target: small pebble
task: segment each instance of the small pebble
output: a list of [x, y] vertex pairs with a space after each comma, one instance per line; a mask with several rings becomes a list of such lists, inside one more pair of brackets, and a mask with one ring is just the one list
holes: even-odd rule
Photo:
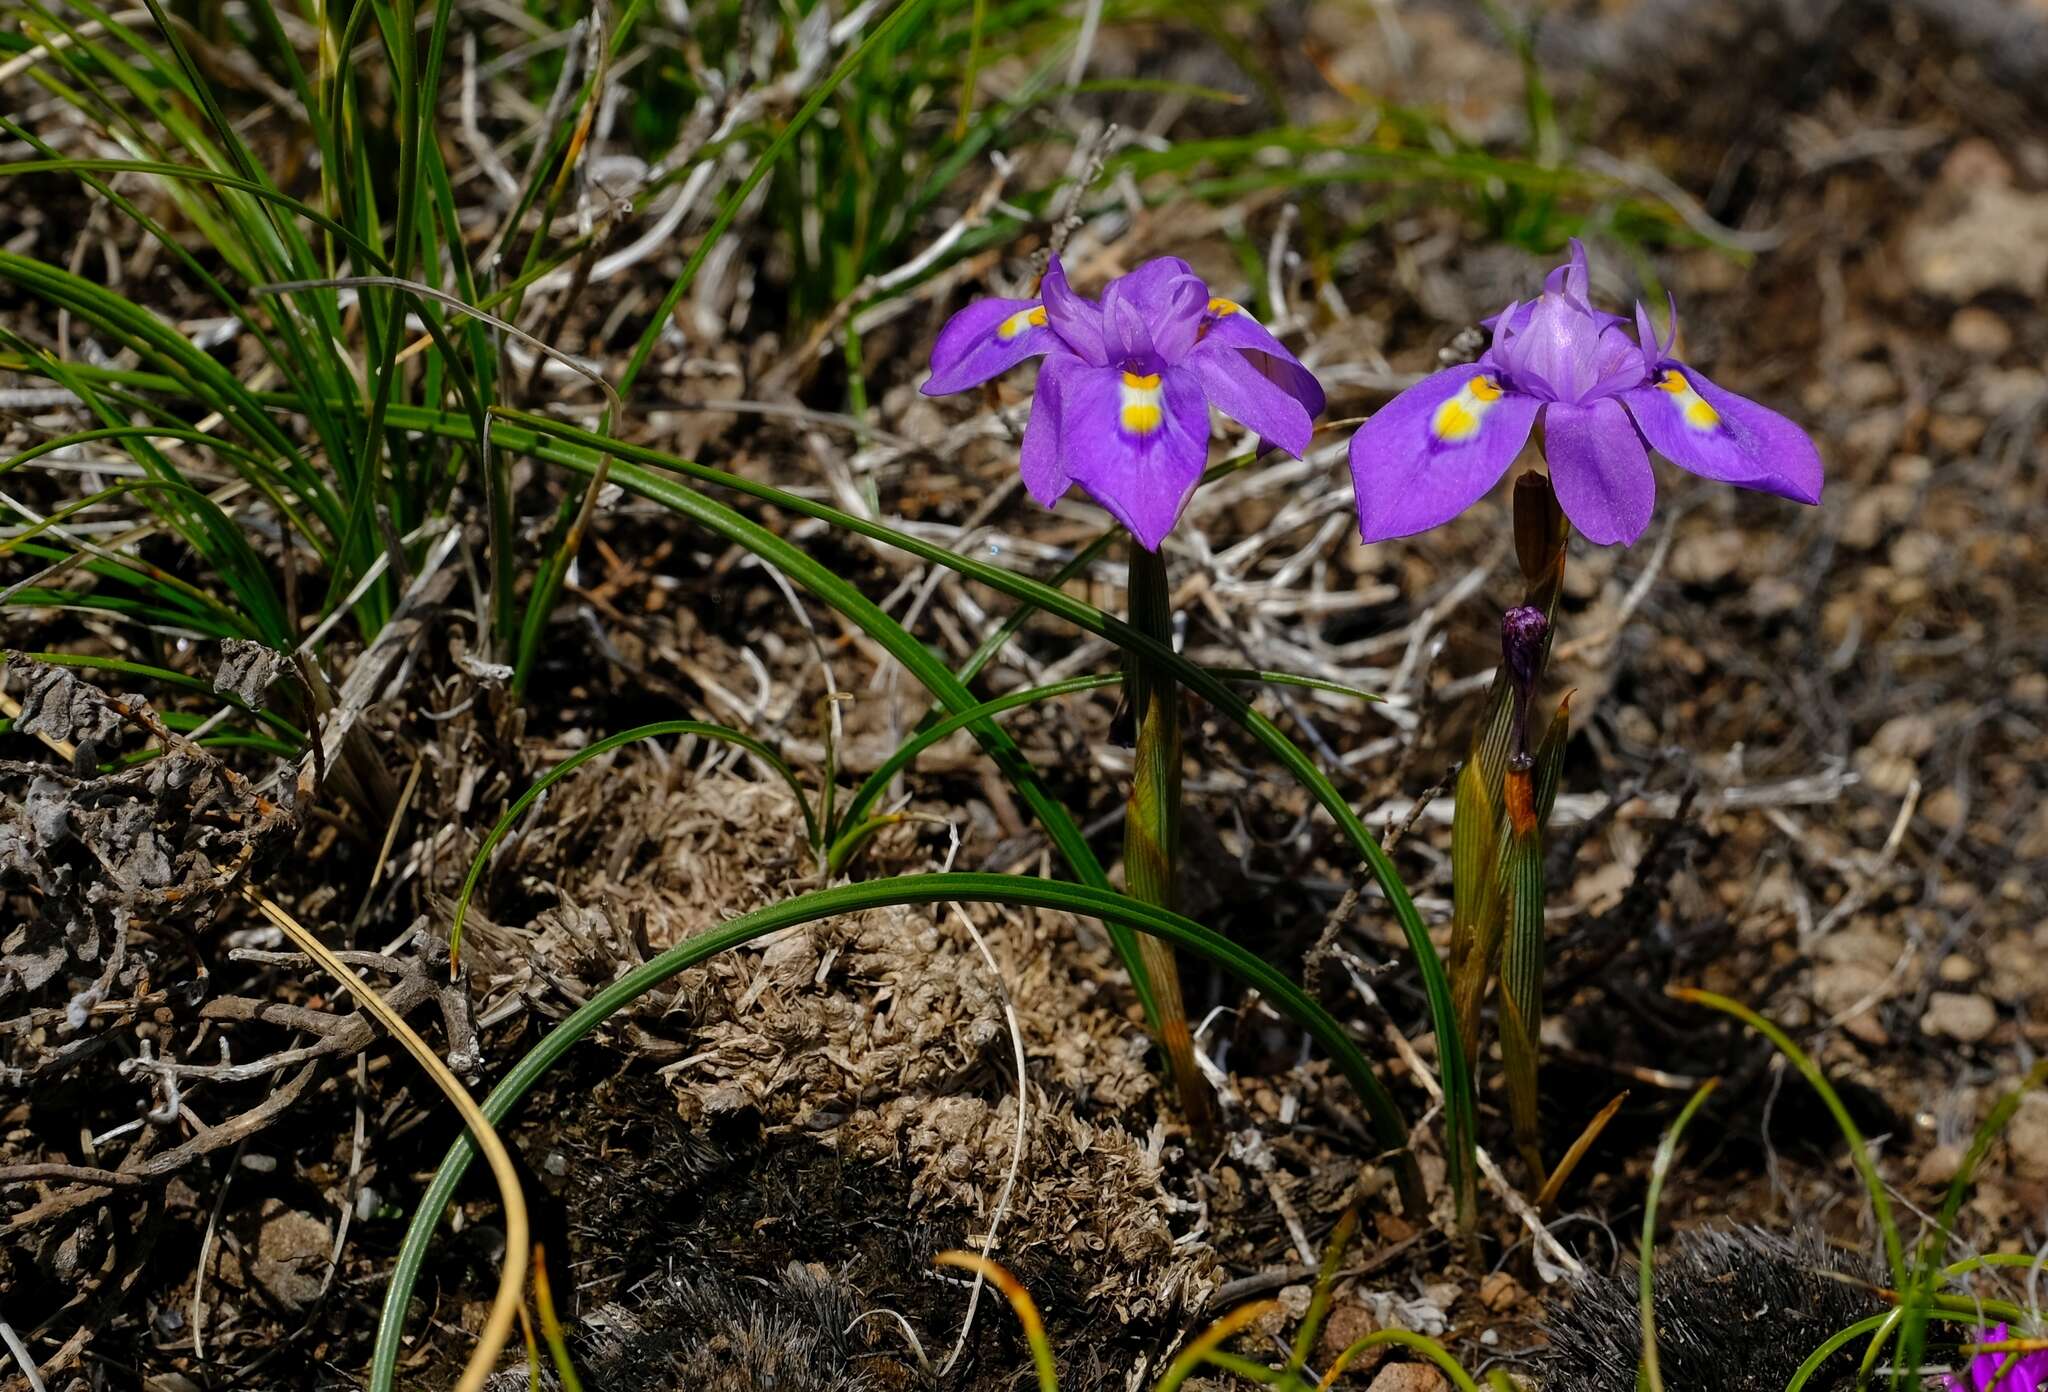
[[1368, 1392], [1449, 1392], [1449, 1383], [1437, 1369], [1430, 1365], [1414, 1363], [1403, 1363], [1384, 1368], [1372, 1382]]
[[1992, 311], [1979, 306], [1965, 306], [1953, 316], [1949, 325], [1949, 339], [1958, 348], [1973, 355], [1988, 358], [1996, 358], [2002, 355], [2013, 345], [2012, 330], [2001, 317]]
[[1982, 996], [1950, 992], [1934, 992], [1920, 1022], [1923, 1034], [1946, 1037], [1965, 1043], [1977, 1043], [1988, 1037], [1997, 1024], [1997, 1014], [1994, 1005]]
[[1960, 953], [1951, 953], [1942, 960], [1938, 969], [1940, 978], [1946, 984], [1965, 984], [1975, 979], [1980, 972], [1975, 962]]

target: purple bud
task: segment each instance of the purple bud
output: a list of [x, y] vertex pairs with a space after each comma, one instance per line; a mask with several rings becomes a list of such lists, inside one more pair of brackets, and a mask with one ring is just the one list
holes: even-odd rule
[[1549, 624], [1543, 612], [1534, 606], [1523, 605], [1507, 610], [1502, 619], [1502, 639], [1503, 659], [1520, 702], [1527, 702], [1543, 656], [1543, 650]]

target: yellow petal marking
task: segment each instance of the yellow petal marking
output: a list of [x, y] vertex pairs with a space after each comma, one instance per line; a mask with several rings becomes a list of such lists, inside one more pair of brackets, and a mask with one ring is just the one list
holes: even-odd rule
[[1124, 431], [1132, 435], [1143, 437], [1159, 429], [1164, 418], [1160, 400], [1160, 377], [1156, 374], [1138, 374], [1126, 371], [1122, 375], [1120, 389], [1120, 422]]
[[1703, 433], [1715, 430], [1720, 422], [1720, 415], [1713, 406], [1699, 395], [1682, 373], [1674, 369], [1666, 369], [1658, 383], [1659, 388], [1673, 395], [1683, 421], [1689, 428]]
[[1465, 443], [1479, 432], [1485, 415], [1502, 396], [1502, 390], [1497, 381], [1479, 374], [1468, 380], [1457, 393], [1440, 404], [1431, 418], [1430, 431], [1440, 442], [1453, 445]]
[[1007, 343], [1030, 327], [1043, 327], [1047, 322], [1047, 313], [1043, 305], [1036, 305], [1017, 312], [1003, 321], [997, 329], [997, 337]]

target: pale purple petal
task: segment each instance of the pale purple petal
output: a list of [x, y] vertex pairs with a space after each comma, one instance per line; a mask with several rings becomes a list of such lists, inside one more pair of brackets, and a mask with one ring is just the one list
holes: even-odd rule
[[965, 390], [985, 382], [1032, 356], [1060, 347], [1060, 340], [1047, 325], [1047, 316], [1037, 300], [989, 298], [975, 301], [952, 316], [939, 335], [932, 351], [932, 374], [920, 389], [924, 394], [934, 396]]
[[1212, 340], [1201, 343], [1182, 365], [1196, 371], [1209, 402], [1228, 417], [1298, 458], [1306, 452], [1312, 435], [1312, 418], [1297, 398], [1261, 372], [1243, 352]]
[[1183, 277], [1194, 276], [1193, 267], [1180, 257], [1166, 256], [1150, 259], [1111, 281], [1110, 285], [1117, 286], [1141, 304], [1147, 306], [1156, 303], [1173, 282]]
[[1520, 452], [1542, 403], [1531, 397], [1499, 390], [1498, 381], [1476, 363], [1441, 371], [1402, 392], [1366, 422], [1350, 441], [1350, 458], [1362, 539], [1368, 543], [1416, 533], [1446, 522], [1494, 486]]
[[1653, 383], [1621, 394], [1637, 424], [1654, 449], [1680, 467], [1701, 476], [1811, 504], [1819, 503], [1823, 484], [1822, 463], [1816, 446], [1803, 430], [1783, 415], [1721, 388], [1690, 367], [1666, 361]]
[[1129, 529], [1146, 549], [1156, 550], [1173, 525], [1205, 468], [1208, 451], [1208, 410], [1195, 372], [1169, 368], [1154, 378], [1110, 369], [1077, 367], [1063, 373], [1060, 441], [1070, 477]]
[[1639, 301], [1635, 304], [1635, 318], [1639, 344], [1647, 361], [1661, 363], [1667, 360], [1678, 336], [1679, 318], [1675, 296], [1667, 291], [1668, 311], [1668, 337], [1659, 339], [1645, 305]]
[[[1179, 258], [1168, 257], [1151, 260], [1105, 286], [1104, 303], [1112, 337], [1125, 340], [1125, 357], [1146, 369], [1178, 362], [1195, 343], [1209, 299], [1206, 284]], [[1124, 327], [1127, 315], [1133, 314], [1145, 326], [1142, 337]], [[1117, 347], [1112, 345], [1112, 359], [1116, 360]]]
[[1220, 345], [1237, 349], [1256, 369], [1299, 402], [1311, 420], [1322, 412], [1327, 401], [1318, 380], [1285, 346], [1248, 313], [1230, 300], [1210, 299], [1201, 336], [1201, 346]]
[[1058, 257], [1054, 255], [1050, 259], [1040, 287], [1041, 297], [1048, 311], [1050, 325], [1075, 355], [1092, 364], [1102, 365], [1108, 362], [1100, 305], [1075, 293], [1067, 281]]
[[1139, 307], [1118, 291], [1117, 286], [1113, 283], [1105, 292], [1103, 303], [1104, 340], [1110, 366], [1146, 372], [1156, 366], [1151, 326]]
[[1081, 360], [1061, 351], [1048, 356], [1040, 368], [1030, 412], [1021, 445], [1020, 470], [1025, 485], [1035, 500], [1049, 508], [1067, 492], [1071, 483], [1061, 442], [1062, 379], [1068, 372], [1089, 370]]
[[1602, 327], [1626, 324], [1626, 317], [1595, 308], [1592, 303], [1590, 265], [1584, 245], [1577, 237], [1570, 240], [1570, 256], [1566, 263], [1556, 268], [1546, 277], [1545, 286], [1546, 293], [1559, 295], [1593, 318]]
[[1655, 502], [1655, 478], [1642, 443], [1625, 409], [1611, 397], [1586, 404], [1554, 403], [1546, 407], [1544, 448], [1554, 492], [1567, 518], [1582, 535], [1597, 545], [1632, 544], [1648, 526]]

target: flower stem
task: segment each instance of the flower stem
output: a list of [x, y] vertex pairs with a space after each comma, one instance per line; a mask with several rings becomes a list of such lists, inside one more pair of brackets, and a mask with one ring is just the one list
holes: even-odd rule
[[[1132, 654], [1127, 656], [1126, 690], [1136, 724], [1134, 769], [1125, 822], [1125, 876], [1127, 893], [1144, 902], [1172, 910], [1176, 904], [1182, 806], [1180, 696], [1171, 676]], [[1156, 1028], [1189, 1125], [1198, 1136], [1208, 1134], [1215, 1122], [1209, 1092], [1195, 1064], [1193, 1044], [1172, 946], [1146, 936], [1139, 941], [1140, 964], [1148, 978], [1157, 1009]], [[1164, 560], [1133, 541], [1129, 567], [1129, 620], [1133, 628], [1164, 642], [1171, 643], [1171, 600]]]

